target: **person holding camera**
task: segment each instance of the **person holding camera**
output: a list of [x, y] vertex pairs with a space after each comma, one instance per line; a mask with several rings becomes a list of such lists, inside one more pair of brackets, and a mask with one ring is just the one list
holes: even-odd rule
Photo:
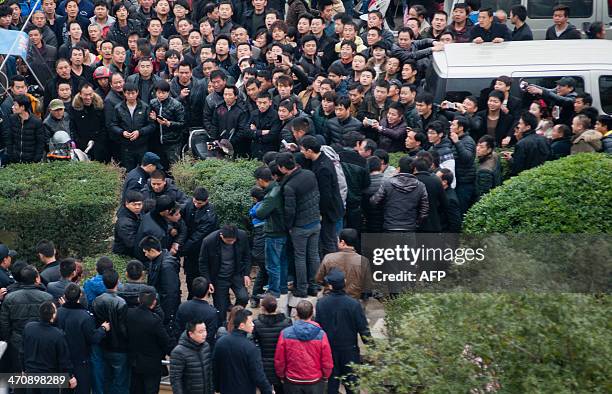
[[552, 108], [552, 113], [555, 124], [563, 124], [571, 126], [574, 113], [574, 102], [577, 96], [576, 89], [576, 80], [571, 77], [563, 77], [556, 82], [557, 86], [553, 89], [547, 89], [522, 81], [520, 86], [522, 90], [537, 96], [541, 96], [548, 106]]
[[152, 150], [158, 151], [161, 158], [162, 165], [166, 168], [168, 168], [179, 160], [182, 146], [182, 134], [185, 124], [185, 110], [182, 103], [170, 95], [170, 84], [164, 80], [160, 80], [155, 83], [155, 97], [150, 102], [150, 110], [149, 117], [154, 123], [157, 130], [152, 134], [151, 145]]

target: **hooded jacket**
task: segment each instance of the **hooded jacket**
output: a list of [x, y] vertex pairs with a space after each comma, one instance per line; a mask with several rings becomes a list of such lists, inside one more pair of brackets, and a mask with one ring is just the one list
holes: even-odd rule
[[311, 384], [330, 377], [333, 367], [333, 363], [330, 346], [327, 335], [315, 321], [296, 320], [292, 326], [285, 329], [280, 334], [275, 352], [274, 363], [277, 376], [282, 380], [286, 380], [292, 383], [301, 384]]
[[399, 173], [385, 180], [379, 189], [370, 199], [370, 203], [374, 205], [384, 204], [384, 219], [383, 230], [401, 230], [409, 232], [415, 232], [418, 225], [424, 222], [428, 215], [429, 211], [428, 195], [424, 184], [419, 181], [414, 175], [405, 173]]
[[207, 342], [197, 343], [190, 338], [185, 331], [181, 335], [177, 346], [173, 349], [171, 353], [169, 374], [172, 387], [172, 392], [176, 394], [213, 394], [214, 390], [212, 375], [212, 369], [211, 350], [210, 346]]
[[104, 113], [104, 101], [98, 94], [94, 93], [92, 104], [86, 107], [81, 96], [78, 92], [72, 102], [72, 107], [69, 109], [72, 135], [78, 148], [82, 150], [86, 148], [89, 141], [92, 140], [96, 143], [95, 147], [100, 149], [97, 145], [106, 144], [106, 131]]
[[575, 26], [569, 23], [566, 29], [560, 36], [557, 36], [555, 29], [555, 25], [550, 26], [546, 31], [545, 39], [548, 40], [576, 39], [581, 39], [582, 37], [580, 31], [577, 30]]
[[275, 372], [274, 365], [274, 358], [279, 336], [282, 330], [292, 325], [291, 320], [281, 313], [275, 314], [260, 314], [254, 321], [253, 339], [255, 343], [260, 349], [263, 363], [264, 371], [270, 383], [274, 385], [281, 384]]
[[599, 132], [591, 129], [582, 132], [574, 137], [572, 141], [571, 154], [583, 153], [587, 152], [598, 152], [602, 150], [602, 141], [601, 143], [602, 136]]
[[27, 120], [23, 121], [19, 115], [12, 114], [3, 124], [3, 141], [6, 148], [9, 161], [15, 163], [24, 163], [37, 162], [41, 160], [46, 142], [45, 135], [41, 120], [31, 114]]

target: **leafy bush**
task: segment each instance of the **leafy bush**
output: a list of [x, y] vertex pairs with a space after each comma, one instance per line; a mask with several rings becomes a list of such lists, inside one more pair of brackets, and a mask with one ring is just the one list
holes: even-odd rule
[[124, 279], [126, 271], [127, 264], [132, 258], [128, 256], [118, 255], [110, 253], [101, 253], [94, 256], [85, 257], [82, 259], [83, 265], [83, 274], [82, 276], [83, 280], [93, 277], [97, 274], [96, 269], [96, 263], [99, 258], [103, 256], [110, 258], [113, 263], [113, 267], [119, 274], [120, 278]]
[[172, 169], [177, 185], [187, 193], [191, 193], [197, 186], [204, 186], [209, 192], [210, 200], [214, 206], [221, 223], [232, 223], [248, 229], [248, 211], [252, 204], [250, 190], [255, 184], [253, 173], [255, 169], [262, 165], [260, 161], [240, 159], [235, 161], [211, 160], [198, 161], [194, 163], [189, 161], [183, 161], [176, 164]]
[[512, 178], [485, 196], [467, 212], [464, 223], [464, 231], [468, 233], [575, 233], [605, 234], [612, 232], [612, 207], [609, 202], [612, 201], [612, 189], [610, 185], [610, 175], [612, 171], [612, 156], [604, 154], [580, 154], [549, 162], [541, 166], [524, 172]]
[[609, 296], [570, 294], [488, 294], [447, 293], [443, 294], [406, 294], [386, 305], [388, 339], [377, 340], [367, 348], [364, 357], [367, 364], [356, 366], [361, 389], [371, 393], [482, 393], [486, 392], [513, 393], [599, 393], [610, 392], [612, 379], [608, 365], [612, 355], [612, 343], [609, 339], [611, 305]]
[[42, 239], [52, 240], [62, 256], [83, 256], [92, 255], [108, 248], [108, 238], [112, 235], [113, 217], [118, 204], [121, 184], [121, 171], [116, 167], [93, 162], [56, 162], [52, 163], [22, 164], [11, 165], [0, 170], [0, 238], [19, 251], [20, 255], [26, 258], [33, 256], [37, 242]]

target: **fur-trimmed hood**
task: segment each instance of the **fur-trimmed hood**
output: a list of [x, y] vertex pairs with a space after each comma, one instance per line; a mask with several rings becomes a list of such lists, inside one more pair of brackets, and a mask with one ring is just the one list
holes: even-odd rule
[[[74, 98], [72, 102], [72, 106], [75, 110], [80, 111], [84, 109], [83, 101], [81, 97], [80, 93], [77, 93]], [[101, 97], [101, 96], [94, 92], [93, 97], [93, 104], [94, 108], [98, 110], [102, 110], [104, 107], [104, 101]]]

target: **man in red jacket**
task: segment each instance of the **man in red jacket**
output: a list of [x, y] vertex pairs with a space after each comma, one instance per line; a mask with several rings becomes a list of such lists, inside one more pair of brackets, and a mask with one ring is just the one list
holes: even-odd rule
[[286, 394], [297, 393], [320, 394], [324, 392], [325, 383], [330, 377], [333, 365], [330, 345], [326, 334], [317, 323], [311, 320], [313, 313], [313, 306], [307, 299], [299, 302], [296, 308], [298, 317], [291, 327], [285, 328], [280, 334], [275, 354], [274, 362], [276, 373], [283, 383], [283, 387]]

